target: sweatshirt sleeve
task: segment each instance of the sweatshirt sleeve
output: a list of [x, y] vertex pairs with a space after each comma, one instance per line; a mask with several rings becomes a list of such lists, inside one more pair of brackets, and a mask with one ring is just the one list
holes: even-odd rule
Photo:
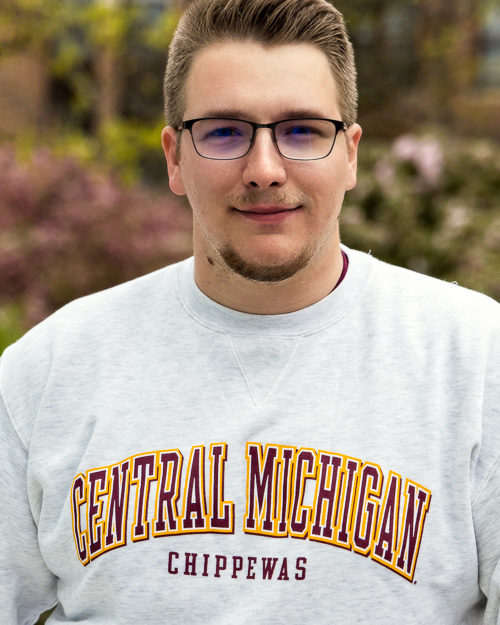
[[484, 623], [500, 623], [500, 459], [495, 465], [486, 483], [474, 501], [473, 508], [479, 564], [479, 585], [487, 599]]
[[485, 377], [483, 401], [483, 416], [482, 441], [478, 459], [475, 469], [477, 489], [472, 500], [472, 511], [477, 545], [479, 576], [479, 585], [486, 598], [485, 624], [500, 624], [500, 330], [494, 333], [490, 345], [490, 356]]
[[45, 565], [38, 546], [37, 529], [30, 506], [27, 485], [28, 450], [17, 431], [2, 394], [2, 361], [0, 360], [0, 523], [0, 625], [31, 625], [36, 622], [41, 612], [56, 604], [56, 580]]

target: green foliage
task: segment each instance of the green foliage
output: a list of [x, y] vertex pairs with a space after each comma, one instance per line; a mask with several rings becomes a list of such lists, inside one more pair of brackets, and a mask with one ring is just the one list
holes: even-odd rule
[[120, 2], [109, 3], [95, 2], [86, 4], [77, 12], [70, 11], [74, 17], [74, 25], [78, 26], [89, 44], [98, 47], [105, 47], [119, 53], [123, 51], [125, 43], [131, 24], [139, 13], [138, 7]]
[[101, 148], [101, 156], [106, 163], [110, 163], [115, 171], [119, 171], [122, 179], [127, 183], [137, 183], [141, 172], [143, 179], [151, 179], [155, 181], [166, 177], [166, 167], [161, 148], [160, 136], [164, 123], [162, 119], [158, 120], [156, 124], [144, 123], [137, 120], [117, 120], [107, 123], [103, 128]]
[[181, 14], [178, 10], [171, 10], [163, 12], [151, 21], [145, 23], [143, 30], [142, 40], [147, 46], [165, 53], [168, 44], [172, 38]]
[[13, 304], [0, 309], [0, 356], [6, 347], [21, 337], [24, 332], [21, 322], [21, 313], [19, 307]]
[[29, 48], [36, 48], [49, 39], [58, 31], [62, 22], [66, 3], [62, 3], [57, 0], [4, 0], [0, 5], [0, 50], [2, 54], [8, 54], [14, 51], [25, 50]]
[[105, 124], [99, 138], [82, 132], [74, 127], [68, 126], [59, 133], [49, 133], [42, 138], [32, 133], [23, 133], [16, 137], [15, 144], [16, 152], [20, 161], [30, 161], [41, 145], [53, 155], [60, 159], [71, 158], [88, 167], [98, 162], [101, 169], [111, 172], [120, 178], [121, 182], [128, 186], [135, 185], [141, 182], [151, 182], [160, 187], [166, 187], [168, 178], [165, 159], [161, 147], [161, 131], [164, 123], [160, 116], [155, 123], [143, 122], [136, 119], [127, 120], [118, 118]]
[[[121, 0], [77, 0], [70, 2], [55, 0], [6, 0], [0, 3], [0, 58], [20, 52], [41, 59], [47, 81], [44, 120], [37, 128], [27, 128], [18, 133], [17, 140], [25, 141], [35, 136], [38, 144], [46, 145], [57, 152], [64, 147], [72, 154], [85, 152], [91, 159], [98, 158], [130, 183], [142, 178], [160, 183], [165, 178], [161, 152], [156, 149], [159, 144], [159, 128], [162, 123], [162, 81], [168, 46], [179, 17], [179, 10], [153, 8], [149, 5]], [[152, 151], [153, 138], [158, 138]]]

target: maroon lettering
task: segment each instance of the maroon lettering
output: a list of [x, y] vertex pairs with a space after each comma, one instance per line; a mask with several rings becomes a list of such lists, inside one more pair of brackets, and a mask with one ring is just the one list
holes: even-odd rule
[[360, 464], [360, 460], [348, 459], [345, 470], [342, 478], [343, 482], [342, 505], [339, 512], [341, 521], [340, 528], [335, 543], [339, 546], [351, 549], [350, 542], [350, 536], [353, 510], [354, 506], [354, 499], [353, 494], [357, 488], [358, 471]]
[[412, 580], [417, 560], [419, 548], [426, 516], [429, 508], [431, 496], [431, 492], [406, 479], [405, 490], [405, 507], [403, 515], [403, 533], [401, 543], [397, 553], [399, 553], [396, 564], [397, 569], [401, 571], [404, 576]]
[[295, 575], [295, 579], [299, 581], [305, 580], [306, 576], [306, 570], [305, 566], [308, 560], [304, 557], [299, 557], [296, 561], [296, 569], [297, 573]]
[[89, 490], [88, 505], [88, 527], [90, 538], [89, 550], [91, 558], [95, 557], [101, 553], [103, 549], [103, 543], [102, 539], [104, 522], [103, 517], [103, 502], [102, 498], [107, 492], [107, 468], [88, 472], [87, 478], [87, 482]]
[[268, 558], [262, 557], [263, 575], [263, 579], [272, 579], [278, 558]]
[[226, 444], [211, 444], [210, 454], [211, 472], [210, 497], [210, 506], [211, 516], [209, 520], [210, 529], [226, 530], [233, 531], [234, 506], [233, 502], [224, 502], [224, 486], [226, 455]]
[[355, 528], [353, 534], [353, 547], [356, 551], [365, 555], [369, 553], [375, 528], [378, 504], [371, 496], [379, 497], [382, 484], [382, 473], [380, 469], [373, 465], [367, 463], [362, 467], [358, 491], [356, 494], [356, 517]]
[[226, 570], [227, 564], [227, 557], [223, 555], [216, 555], [215, 558], [216, 559], [215, 572], [214, 577], [220, 577], [220, 571]]
[[316, 508], [314, 513], [313, 524], [311, 531], [311, 538], [317, 537], [330, 540], [333, 536], [333, 530], [335, 523], [335, 515], [338, 499], [339, 469], [342, 463], [342, 458], [338, 456], [321, 452], [319, 461], [320, 467], [320, 473], [316, 492], [315, 501]]
[[257, 558], [255, 557], [249, 556], [248, 559], [248, 567], [246, 579], [255, 579], [255, 574], [253, 571], [254, 566], [257, 562]]
[[292, 463], [295, 451], [295, 448], [284, 448], [282, 452], [282, 456], [280, 464], [281, 478], [281, 494], [280, 513], [278, 529], [278, 534], [285, 536], [288, 534], [288, 525], [289, 505], [291, 485]]
[[289, 581], [287, 560], [286, 556], [283, 560], [278, 578], [278, 580], [283, 581]]
[[[413, 580], [425, 523], [431, 500], [431, 491], [407, 478], [403, 490], [401, 476], [391, 471], [386, 479], [379, 465], [326, 451], [277, 445], [264, 445], [255, 442], [246, 444], [247, 480], [247, 501], [242, 530], [247, 533], [315, 540], [354, 551], [389, 568], [409, 581]], [[192, 446], [187, 469], [183, 471], [183, 457], [180, 451], [173, 449], [132, 456], [115, 465], [92, 469], [75, 477], [70, 495], [72, 529], [78, 558], [84, 566], [107, 550], [126, 545], [129, 540], [138, 541], [161, 536], [197, 532], [234, 533], [235, 504], [224, 499], [227, 443], [211, 443], [210, 448], [210, 479], [205, 481], [205, 446]], [[262, 558], [262, 580], [305, 580], [307, 558], [297, 558], [289, 573], [288, 558], [253, 556], [203, 554], [199, 561], [197, 553], [185, 552], [184, 567], [179, 562], [179, 554], [172, 550], [168, 555], [168, 574], [175, 575], [183, 572], [185, 576], [219, 577], [227, 570], [227, 577], [253, 579], [261, 576], [256, 563]], [[134, 498], [134, 521], [129, 521], [129, 502]], [[178, 513], [181, 478], [183, 474], [182, 511]], [[153, 519], [153, 494], [150, 498], [151, 482], [156, 482]]]
[[189, 553], [185, 552], [185, 564], [184, 575], [196, 576], [196, 567], [197, 553]]
[[247, 499], [247, 513], [244, 526], [246, 531], [260, 530], [259, 521], [263, 519], [262, 526], [262, 532], [273, 533], [273, 487], [276, 481], [277, 456], [278, 450], [276, 446], [266, 446], [265, 458], [262, 454], [261, 445], [249, 443], [247, 449], [248, 476], [247, 481], [248, 488]]
[[156, 514], [154, 528], [154, 534], [158, 535], [176, 532], [178, 528], [177, 521], [178, 516], [177, 511], [177, 501], [179, 494], [179, 482], [183, 456], [179, 451], [174, 450], [160, 453], [160, 467], [159, 490], [157, 497], [157, 501]]
[[396, 548], [397, 536], [397, 527], [399, 504], [401, 477], [391, 472], [388, 483], [387, 491], [384, 499], [383, 508], [380, 514], [380, 523], [378, 532], [376, 537], [377, 543], [374, 549], [372, 557], [384, 561], [389, 564], [393, 564], [394, 552]]
[[129, 489], [129, 473], [130, 463], [128, 460], [119, 465], [111, 467], [110, 490], [110, 496], [108, 506], [107, 523], [106, 521], [107, 531], [105, 542], [106, 548], [118, 547], [126, 545], [126, 531], [128, 507]]
[[210, 557], [210, 555], [208, 554], [203, 554], [204, 562], [204, 566], [202, 576], [208, 576], [208, 561]]
[[136, 484], [135, 520], [132, 529], [132, 541], [144, 540], [149, 538], [150, 523], [147, 519], [148, 503], [151, 481], [157, 479], [156, 454], [147, 454], [149, 455], [139, 456], [134, 458], [131, 482]]
[[74, 538], [79, 559], [84, 565], [88, 564], [88, 560], [89, 556], [87, 547], [88, 535], [87, 530], [81, 530], [81, 507], [86, 501], [86, 486], [84, 476], [81, 474], [74, 479], [72, 490], [72, 504], [73, 528]]
[[206, 528], [206, 506], [205, 495], [204, 472], [204, 447], [193, 447], [188, 468], [188, 474], [186, 480], [186, 488], [184, 512], [182, 524], [183, 530], [188, 530], [192, 529], [199, 530]]
[[237, 573], [243, 570], [243, 558], [239, 556], [233, 556], [233, 573], [231, 577], [233, 578], [237, 578]]
[[295, 463], [295, 469], [294, 492], [292, 514], [290, 525], [291, 534], [295, 537], [305, 537], [307, 533], [311, 507], [303, 505], [303, 499], [307, 480], [315, 478], [315, 453], [313, 450], [305, 449], [298, 453]]
[[171, 551], [170, 553], [169, 551], [168, 562], [168, 573], [171, 574], [176, 574], [178, 573], [178, 569], [177, 567], [173, 568], [173, 561], [174, 557], [177, 561], [179, 558], [179, 554], [176, 552]]

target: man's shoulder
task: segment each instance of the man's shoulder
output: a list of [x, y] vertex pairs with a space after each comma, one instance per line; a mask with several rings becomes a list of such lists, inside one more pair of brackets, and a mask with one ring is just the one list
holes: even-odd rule
[[70, 384], [73, 376], [92, 378], [100, 358], [107, 358], [117, 363], [124, 350], [135, 353], [141, 350], [149, 335], [172, 318], [176, 305], [177, 271], [181, 263], [179, 263], [103, 291], [76, 300], [66, 305], [26, 333], [20, 340], [6, 349], [0, 360], [0, 395], [13, 414], [17, 414], [21, 423], [31, 423], [32, 415], [31, 407], [36, 408], [40, 402], [51, 373], [58, 384]]
[[493, 307], [500, 304], [490, 297], [480, 292], [461, 285], [456, 281], [448, 281], [438, 278], [407, 268], [403, 267], [374, 258], [375, 268], [374, 274], [381, 282], [380, 287], [385, 282], [389, 288], [395, 289], [403, 294], [410, 292], [420, 295], [432, 296], [447, 301], [458, 299], [473, 304], [489, 302]]
[[130, 316], [143, 313], [147, 310], [155, 307], [160, 300], [164, 302], [169, 300], [176, 289], [177, 285], [176, 277], [179, 266], [189, 261], [182, 261], [112, 287], [72, 301], [51, 316], [54, 320], [60, 323], [67, 319], [78, 318], [88, 320], [95, 316], [99, 318], [103, 317], [108, 318], [110, 314], [116, 314], [122, 316]]
[[460, 285], [456, 282], [449, 282], [375, 259], [370, 288], [370, 295], [384, 308], [392, 308], [395, 314], [407, 314], [409, 318], [418, 318], [425, 323], [441, 324], [451, 327], [476, 327], [479, 332], [489, 329], [500, 333], [500, 304], [492, 298], [484, 294]]
[[168, 314], [168, 310], [175, 298], [177, 283], [176, 277], [178, 269], [182, 263], [177, 263], [102, 291], [85, 296], [69, 303], [51, 315], [29, 331], [16, 343], [8, 348], [4, 354], [19, 354], [57, 349], [57, 346], [74, 347], [75, 343], [96, 343], [117, 332], [125, 334], [133, 328], [137, 329], [153, 321], [154, 317], [160, 314]]

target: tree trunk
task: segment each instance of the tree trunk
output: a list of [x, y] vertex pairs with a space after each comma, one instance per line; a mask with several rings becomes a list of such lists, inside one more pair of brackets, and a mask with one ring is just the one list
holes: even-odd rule
[[[108, 124], [119, 117], [120, 107], [121, 85], [121, 71], [116, 42], [111, 41], [108, 45], [104, 44], [98, 50], [96, 54], [94, 67], [97, 89], [97, 96], [94, 114], [96, 135], [101, 136], [105, 133], [105, 129]], [[109, 10], [119, 10], [121, 4], [121, 0], [96, 0]]]

